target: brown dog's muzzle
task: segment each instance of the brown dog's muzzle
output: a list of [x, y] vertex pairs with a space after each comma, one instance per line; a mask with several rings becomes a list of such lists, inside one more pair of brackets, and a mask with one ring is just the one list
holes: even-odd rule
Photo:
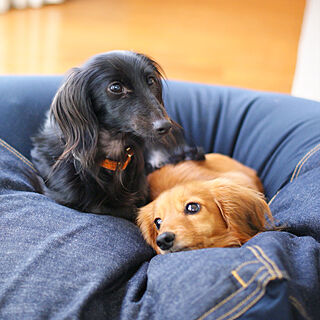
[[161, 250], [168, 250], [173, 247], [175, 236], [175, 234], [171, 232], [165, 232], [157, 236], [156, 241], [156, 242], [158, 246]]

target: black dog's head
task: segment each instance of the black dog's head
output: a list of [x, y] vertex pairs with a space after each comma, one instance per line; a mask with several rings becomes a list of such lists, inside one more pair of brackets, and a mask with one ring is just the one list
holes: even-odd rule
[[164, 108], [162, 98], [162, 77], [161, 70], [155, 62], [142, 54], [126, 51], [113, 51], [95, 56], [89, 60], [81, 67], [72, 69], [65, 82], [56, 95], [51, 107], [51, 116], [61, 129], [66, 144], [62, 158], [71, 154], [78, 159], [83, 159], [83, 165], [94, 162], [100, 130], [106, 130], [114, 134], [130, 134], [144, 140], [149, 139], [159, 139], [171, 129], [171, 122]]

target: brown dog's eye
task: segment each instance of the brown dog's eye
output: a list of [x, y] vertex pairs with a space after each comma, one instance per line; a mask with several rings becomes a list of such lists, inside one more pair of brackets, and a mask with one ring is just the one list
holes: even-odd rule
[[156, 81], [154, 77], [150, 76], [147, 78], [147, 84], [150, 86], [152, 86]]
[[124, 90], [123, 85], [119, 82], [115, 82], [111, 83], [108, 87], [108, 91], [114, 94], [122, 94]]
[[199, 212], [201, 208], [200, 204], [199, 203], [192, 202], [188, 203], [185, 207], [184, 213], [185, 212], [187, 214], [195, 214]]
[[161, 225], [162, 221], [160, 218], [156, 218], [154, 221], [154, 223], [157, 229], [159, 230]]

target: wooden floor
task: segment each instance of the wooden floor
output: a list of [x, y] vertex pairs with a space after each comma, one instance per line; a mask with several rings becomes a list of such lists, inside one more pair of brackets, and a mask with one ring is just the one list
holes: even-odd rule
[[299, 36], [306, 0], [147, 0], [67, 0], [63, 5], [47, 6], [40, 9], [12, 10], [0, 17], [0, 74], [56, 74], [63, 73], [72, 67], [80, 64], [90, 56], [97, 53], [115, 49], [129, 49], [149, 54], [162, 65], [168, 78], [245, 87], [282, 92], [290, 92], [294, 73]]

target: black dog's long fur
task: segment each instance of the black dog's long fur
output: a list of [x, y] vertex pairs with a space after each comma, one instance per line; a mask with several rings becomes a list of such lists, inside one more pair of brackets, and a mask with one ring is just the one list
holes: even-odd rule
[[[184, 142], [180, 130], [169, 118], [164, 107], [162, 97], [162, 75], [159, 67], [155, 62], [143, 55], [126, 51], [114, 51], [93, 57], [81, 67], [72, 69], [68, 77], [57, 93], [53, 101], [46, 121], [40, 133], [33, 139], [34, 147], [31, 153], [35, 165], [45, 182], [44, 193], [61, 204], [83, 211], [120, 216], [131, 220], [135, 218], [135, 207], [145, 203], [148, 192], [145, 170], [145, 158], [151, 170], [168, 162], [189, 158], [199, 159], [204, 155], [196, 148], [189, 148]], [[111, 171], [100, 166], [101, 162], [106, 158], [122, 162], [126, 159], [126, 147], [131, 147], [135, 153], [126, 170]], [[171, 133], [166, 134], [171, 123], [173, 128]], [[159, 129], [159, 123], [165, 126]]]

